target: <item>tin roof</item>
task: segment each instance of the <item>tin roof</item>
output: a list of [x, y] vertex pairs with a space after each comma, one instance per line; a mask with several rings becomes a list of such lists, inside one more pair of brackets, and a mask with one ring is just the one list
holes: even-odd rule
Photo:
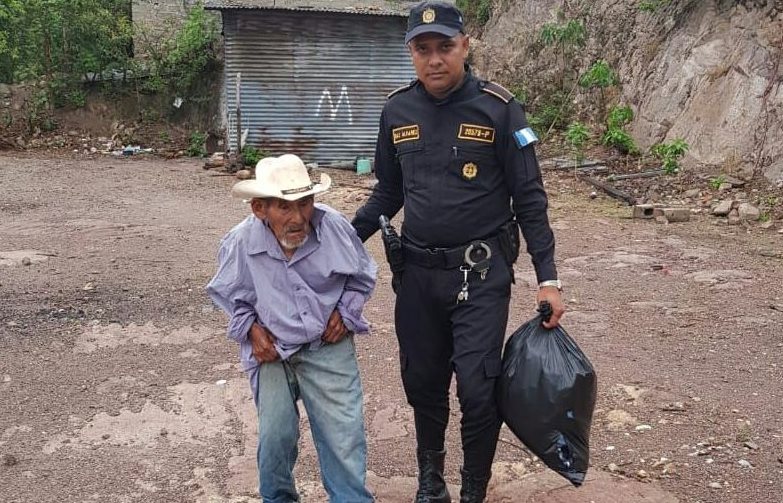
[[286, 10], [295, 11], [320, 12], [352, 13], [370, 15], [393, 16], [407, 16], [411, 6], [415, 5], [418, 1], [392, 0], [206, 0], [204, 5], [206, 9], [213, 10], [244, 9]]

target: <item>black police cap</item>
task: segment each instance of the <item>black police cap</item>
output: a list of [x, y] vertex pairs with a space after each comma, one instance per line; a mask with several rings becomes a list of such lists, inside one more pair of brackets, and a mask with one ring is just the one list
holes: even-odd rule
[[426, 33], [437, 33], [448, 37], [452, 37], [464, 31], [463, 18], [462, 13], [453, 5], [446, 2], [424, 1], [411, 8], [405, 40], [406, 45], [411, 40], [417, 36]]

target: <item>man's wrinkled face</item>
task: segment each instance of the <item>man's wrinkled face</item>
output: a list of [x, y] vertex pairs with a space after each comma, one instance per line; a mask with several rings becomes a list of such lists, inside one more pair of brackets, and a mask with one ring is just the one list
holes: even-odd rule
[[408, 43], [409, 48], [417, 76], [428, 92], [437, 98], [443, 98], [456, 87], [460, 84], [464, 76], [464, 66], [469, 50], [469, 38], [463, 34], [459, 34], [451, 38], [433, 33], [426, 33], [416, 37]]
[[251, 205], [254, 214], [260, 219], [266, 222], [267, 226], [271, 229], [284, 251], [292, 251], [303, 245], [308, 238], [311, 228], [310, 222], [314, 211], [314, 197], [310, 196], [294, 201], [273, 198], [267, 199], [253, 199]]

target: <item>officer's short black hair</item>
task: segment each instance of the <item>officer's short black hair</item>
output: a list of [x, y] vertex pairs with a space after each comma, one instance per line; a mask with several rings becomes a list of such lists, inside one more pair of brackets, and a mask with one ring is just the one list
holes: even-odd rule
[[426, 33], [437, 33], [451, 38], [459, 33], [464, 33], [463, 15], [457, 7], [450, 3], [438, 1], [424, 1], [412, 7], [410, 12], [405, 40], [406, 44], [419, 35]]

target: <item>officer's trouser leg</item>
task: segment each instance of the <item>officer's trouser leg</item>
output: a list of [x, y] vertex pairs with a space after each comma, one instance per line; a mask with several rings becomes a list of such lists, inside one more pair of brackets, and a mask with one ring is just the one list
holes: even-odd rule
[[444, 271], [423, 268], [408, 263], [398, 292], [395, 313], [395, 323], [400, 349], [400, 360], [402, 379], [408, 402], [413, 407], [418, 449], [440, 452], [444, 448], [445, 434], [449, 416], [449, 404], [448, 393], [452, 372], [451, 361], [452, 343], [448, 318], [438, 294], [445, 286], [438, 284]]
[[479, 479], [489, 478], [501, 423], [495, 397], [495, 384], [502, 371], [502, 347], [507, 323], [510, 294], [511, 272], [499, 256], [493, 263], [485, 280], [480, 280], [475, 274], [470, 282], [470, 300], [454, 306], [452, 313], [453, 353], [452, 359], [457, 382], [457, 391], [462, 413], [461, 429], [464, 460], [464, 471]]

